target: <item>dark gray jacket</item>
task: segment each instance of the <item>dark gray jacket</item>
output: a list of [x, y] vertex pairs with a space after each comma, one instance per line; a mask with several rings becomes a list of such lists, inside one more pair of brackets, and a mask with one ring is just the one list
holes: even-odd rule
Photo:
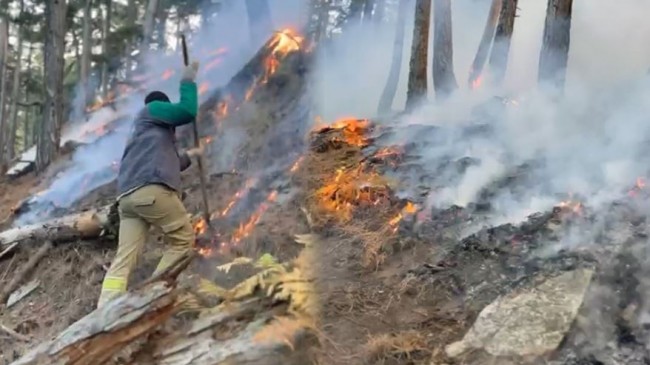
[[118, 196], [132, 191], [142, 186], [150, 184], [160, 184], [165, 185], [179, 193], [181, 192], [181, 173], [191, 165], [191, 160], [185, 153], [179, 154], [177, 150], [174, 126], [152, 117], [148, 112], [148, 108], [144, 108], [139, 114], [134, 123], [132, 133], [127, 143], [121, 162], [118, 175]]

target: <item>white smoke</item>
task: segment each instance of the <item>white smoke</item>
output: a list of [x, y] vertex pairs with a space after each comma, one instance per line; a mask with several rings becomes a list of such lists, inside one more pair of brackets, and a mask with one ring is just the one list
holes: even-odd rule
[[[133, 92], [115, 104], [115, 110], [107, 107], [93, 114], [88, 122], [71, 123], [65, 135], [67, 139], [89, 143], [76, 150], [67, 168], [56, 176], [47, 190], [31, 199], [32, 206], [29, 212], [20, 216], [13, 224], [21, 225], [49, 218], [51, 207], [69, 207], [90, 191], [111, 181], [116, 177], [115, 164], [119, 162], [135, 115], [143, 106], [144, 95], [151, 90], [161, 90], [168, 94], [173, 101], [179, 98], [178, 86], [183, 66], [183, 60], [180, 51], [173, 52], [152, 50], [145, 56], [146, 72], [146, 90]], [[251, 57], [258, 50], [259, 45], [250, 44], [244, 2], [238, 1], [225, 8], [209, 26], [200, 27], [188, 35], [188, 46], [191, 60], [198, 60], [203, 66], [197, 78], [197, 84], [208, 84], [209, 90], [202, 97], [202, 101], [217, 88], [226, 84], [232, 77]], [[279, 29], [289, 27], [300, 30], [305, 13], [305, 3], [297, 0], [270, 1], [274, 25]], [[84, 138], [98, 134], [88, 132], [103, 126], [113, 126], [118, 116], [125, 117], [124, 121], [118, 123], [120, 128], [98, 138]], [[165, 73], [172, 76], [165, 80], [161, 77]], [[219, 56], [221, 61], [214, 62]]]
[[[650, 27], [644, 17], [650, 6], [646, 1], [632, 1], [624, 7], [605, 0], [577, 2], [574, 6], [566, 89], [564, 95], [549, 93], [537, 87], [537, 72], [547, 2], [534, 0], [519, 0], [505, 84], [497, 89], [484, 85], [477, 91], [468, 90], [467, 77], [488, 13], [489, 1], [459, 0], [453, 2], [454, 60], [455, 72], [460, 89], [451, 99], [441, 104], [432, 103], [400, 121], [402, 126], [417, 124], [458, 128], [484, 122], [493, 130], [489, 137], [481, 135], [470, 137], [460, 134], [447, 136], [443, 144], [432, 145], [420, 153], [425, 164], [447, 156], [480, 158], [482, 163], [467, 170], [462, 179], [431, 194], [433, 203], [441, 205], [456, 204], [464, 206], [473, 201], [481, 189], [520, 164], [532, 161], [542, 162], [531, 173], [533, 177], [526, 182], [526, 197], [517, 196], [506, 189], [491, 201], [502, 217], [514, 218], [513, 212], [524, 214], [547, 208], [559, 202], [558, 194], [573, 194], [588, 200], [587, 204], [599, 205], [621, 196], [635, 181], [636, 177], [647, 174], [649, 161], [645, 144], [650, 132], [650, 124], [646, 122], [650, 110], [647, 101], [650, 96], [650, 85], [645, 75], [650, 65], [650, 49], [644, 46], [650, 38]], [[320, 94], [319, 111], [326, 121], [346, 115], [373, 116], [388, 73], [393, 45], [394, 21], [377, 30], [362, 26], [342, 34], [321, 54], [317, 80]], [[413, 14], [409, 11], [400, 84], [393, 109], [402, 110], [405, 99]], [[514, 97], [516, 105], [510, 103], [502, 114], [493, 111], [479, 117], [471, 115], [475, 108], [496, 95]], [[413, 141], [404, 127], [403, 135], [396, 137], [396, 143]], [[434, 100], [433, 83], [429, 80], [429, 100]], [[422, 141], [432, 136], [421, 135]]]

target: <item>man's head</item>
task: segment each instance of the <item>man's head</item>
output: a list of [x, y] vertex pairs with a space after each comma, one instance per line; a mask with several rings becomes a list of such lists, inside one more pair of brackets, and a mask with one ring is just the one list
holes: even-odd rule
[[166, 94], [160, 91], [153, 91], [148, 94], [145, 99], [145, 105], [146, 105], [154, 101], [169, 102], [170, 102], [170, 100]]

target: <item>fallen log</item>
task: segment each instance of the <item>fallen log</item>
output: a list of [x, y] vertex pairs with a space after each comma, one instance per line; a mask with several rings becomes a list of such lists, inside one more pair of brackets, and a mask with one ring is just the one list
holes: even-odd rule
[[12, 365], [73, 365], [91, 364], [100, 365], [111, 359], [115, 358], [117, 353], [126, 349], [137, 351], [137, 345], [142, 343], [136, 340], [145, 338], [171, 317], [178, 310], [177, 293], [172, 286], [165, 282], [157, 282], [138, 291], [129, 293], [110, 302], [86, 316], [69, 327], [55, 338], [34, 348], [20, 359], [12, 363]]
[[23, 280], [36, 266], [52, 247], [52, 243], [49, 241], [42, 245], [39, 249], [36, 254], [30, 257], [26, 264], [17, 272], [12, 280], [4, 287], [0, 291], [0, 307], [4, 305], [11, 294], [15, 290], [16, 290]]
[[34, 224], [13, 228], [0, 233], [0, 249], [18, 242], [33, 241], [49, 241], [56, 243], [70, 241], [82, 238], [86, 239], [99, 237], [103, 232], [107, 231], [112, 233], [117, 231], [116, 227], [118, 223], [116, 208], [113, 204], [98, 209], [70, 215], [48, 221], [42, 223]]

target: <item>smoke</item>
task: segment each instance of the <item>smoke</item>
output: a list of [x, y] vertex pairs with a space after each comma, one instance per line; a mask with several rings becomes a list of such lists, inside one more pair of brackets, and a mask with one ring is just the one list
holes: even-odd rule
[[[152, 50], [144, 58], [145, 69], [144, 90], [135, 90], [125, 98], [116, 101], [114, 107], [106, 107], [93, 114], [88, 122], [70, 122], [62, 139], [88, 143], [76, 150], [64, 170], [58, 173], [47, 190], [35, 196], [29, 202], [31, 209], [13, 222], [17, 226], [36, 222], [51, 218], [56, 208], [67, 208], [94, 189], [115, 179], [119, 162], [135, 116], [143, 106], [144, 95], [151, 90], [165, 91], [172, 100], [179, 98], [178, 85], [183, 67], [181, 53]], [[202, 65], [197, 80], [198, 85], [207, 85], [208, 90], [200, 99], [205, 100], [214, 90], [227, 83], [230, 79], [250, 58], [257, 50], [259, 45], [250, 44], [244, 2], [238, 1], [223, 9], [208, 26], [200, 26], [187, 36], [191, 60], [198, 60]], [[299, 29], [305, 12], [303, 1], [270, 1], [273, 22], [277, 28], [290, 27]], [[230, 159], [230, 155], [226, 154], [220, 163]], [[196, 26], [196, 21], [189, 21]]]

